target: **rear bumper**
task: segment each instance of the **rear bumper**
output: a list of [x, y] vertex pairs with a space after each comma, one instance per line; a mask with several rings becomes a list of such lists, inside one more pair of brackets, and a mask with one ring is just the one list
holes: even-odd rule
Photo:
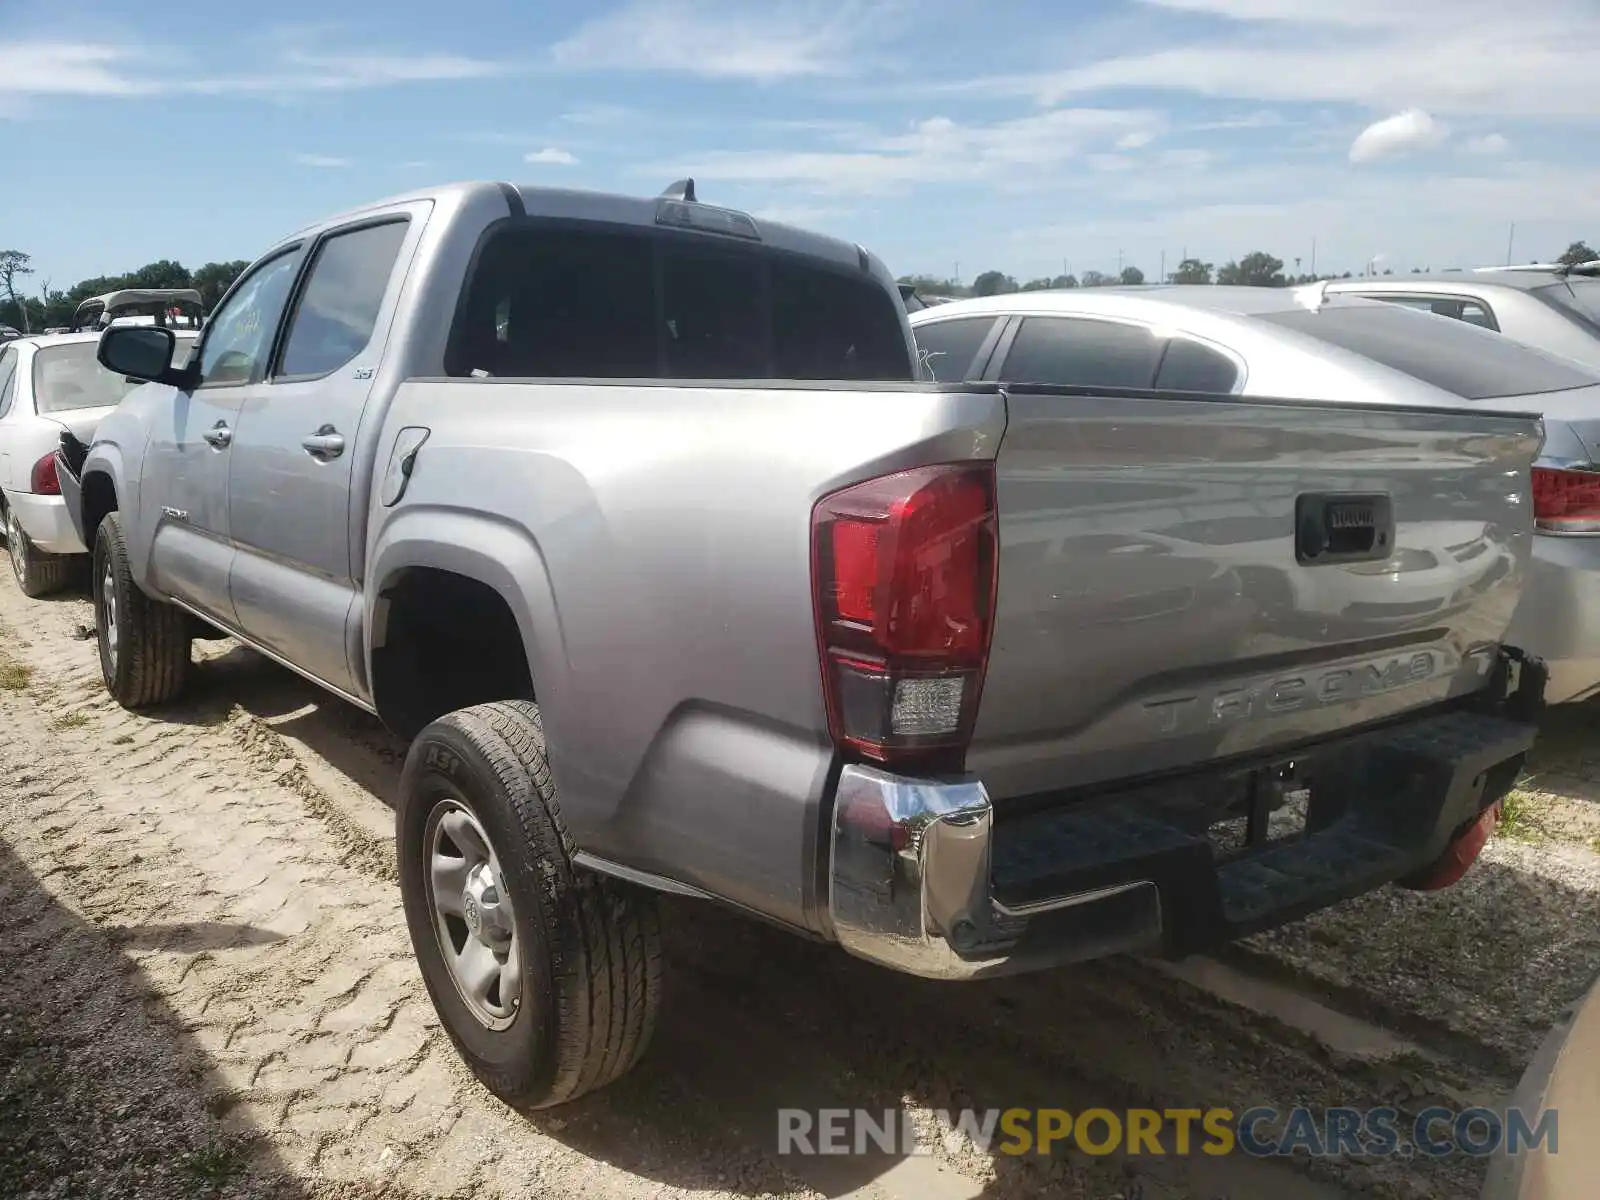
[[1206, 833], [1209, 800], [1266, 764], [1233, 765], [1047, 805], [1014, 815], [997, 812], [981, 782], [913, 780], [859, 765], [844, 768], [836, 791], [828, 904], [836, 938], [853, 955], [928, 978], [964, 979], [1023, 972], [1130, 951], [1185, 955], [1272, 927], [1407, 876], [1437, 860], [1455, 833], [1509, 791], [1535, 738], [1545, 679], [1542, 664], [1503, 654], [1490, 694], [1471, 709], [1452, 709], [1316, 746], [1295, 757], [1311, 797], [1305, 835], [1233, 855], [1219, 855]]
[[38, 550], [53, 554], [85, 554], [85, 547], [73, 525], [65, 502], [61, 496], [26, 493], [7, 493], [8, 503], [17, 516], [29, 539]]

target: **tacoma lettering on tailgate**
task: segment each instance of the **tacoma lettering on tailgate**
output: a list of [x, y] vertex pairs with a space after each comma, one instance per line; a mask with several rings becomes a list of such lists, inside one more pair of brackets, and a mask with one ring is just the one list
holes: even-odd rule
[[[1212, 689], [1156, 698], [1143, 702], [1143, 711], [1159, 733], [1166, 734], [1184, 733], [1319, 708], [1398, 690], [1454, 673], [1458, 669], [1455, 655], [1438, 648], [1388, 654], [1363, 661], [1342, 663], [1275, 676], [1224, 683]], [[1481, 673], [1488, 666], [1480, 655], [1472, 655]]]

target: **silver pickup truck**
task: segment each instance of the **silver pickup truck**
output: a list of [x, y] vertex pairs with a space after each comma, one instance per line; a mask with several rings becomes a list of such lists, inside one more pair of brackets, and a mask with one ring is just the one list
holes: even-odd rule
[[[656, 892], [717, 900], [898, 970], [946, 980], [1033, 969], [1124, 951], [1182, 954], [1282, 922], [1392, 881], [1431, 887], [1511, 785], [1533, 739], [1542, 665], [1501, 645], [1531, 554], [1530, 467], [1542, 437], [1538, 418], [1480, 410], [1291, 402], [1208, 394], [923, 383], [896, 282], [867, 250], [698, 202], [689, 183], [648, 200], [479, 182], [408, 195], [334, 218], [283, 240], [247, 270], [212, 314], [186, 367], [170, 367], [170, 330], [110, 328], [98, 347], [107, 368], [145, 381], [61, 467], [64, 493], [94, 559], [93, 590], [105, 686], [129, 708], [170, 701], [186, 684], [193, 636], [232, 635], [412, 738], [396, 805], [401, 894], [420, 968], [446, 1030], [489, 1088], [521, 1107], [566, 1102], [626, 1072], [647, 1045], [662, 988]], [[1445, 529], [1466, 565], [1424, 616], [1395, 598], [1395, 560], [1438, 544]], [[1349, 572], [1353, 600], [1339, 617], [1285, 611], [1284, 575]], [[1225, 516], [1235, 544], [1227, 553], [1182, 531]]]

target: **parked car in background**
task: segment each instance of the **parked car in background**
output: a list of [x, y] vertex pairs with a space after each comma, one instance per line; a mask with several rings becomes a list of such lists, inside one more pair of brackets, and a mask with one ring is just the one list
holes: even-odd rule
[[73, 315], [70, 332], [98, 331], [114, 323], [155, 324], [190, 330], [198, 329], [203, 320], [203, 297], [197, 289], [154, 289], [126, 288], [86, 299], [79, 304]]
[[1328, 292], [1381, 300], [1476, 325], [1540, 349], [1574, 359], [1600, 372], [1600, 262], [1571, 267], [1542, 264], [1423, 275], [1388, 276], [1329, 281]]
[[920, 311], [930, 307], [949, 302], [950, 297], [925, 295], [918, 292], [915, 286], [910, 284], [899, 284], [899, 291], [908, 313]]
[[22, 332], [13, 327], [5, 325], [0, 325], [0, 343], [16, 339], [22, 336]]
[[[102, 420], [138, 384], [106, 370], [96, 361], [98, 334], [71, 334], [17, 338], [0, 348], [0, 510], [12, 568], [20, 588], [30, 597], [40, 597], [62, 587], [75, 560], [87, 551], [69, 519], [61, 494], [55, 456], [63, 430], [88, 443]], [[178, 360], [185, 359], [195, 335], [183, 332], [174, 343]]]
[[[1543, 674], [1501, 643], [1531, 555], [1525, 500], [1540, 424], [1530, 416], [1458, 408], [1263, 403], [1236, 395], [947, 387], [919, 383], [905, 305], [883, 263], [858, 246], [699, 203], [689, 181], [646, 199], [485, 182], [425, 190], [333, 217], [282, 240], [246, 270], [215, 310], [186, 366], [170, 369], [171, 329], [112, 326], [101, 336], [100, 361], [150, 381], [105, 421], [76, 474], [61, 467], [75, 526], [95, 547], [93, 589], [104, 684], [129, 708], [170, 701], [185, 684], [196, 620], [238, 637], [382, 719], [412, 742], [397, 794], [397, 875], [413, 946], [442, 1025], [487, 1087], [520, 1107], [566, 1102], [623, 1074], [644, 1052], [663, 992], [655, 891], [715, 900], [900, 971], [964, 980], [1144, 948], [1183, 953], [1269, 927], [1392, 881], [1431, 887], [1514, 781], [1533, 739]], [[1463, 525], [1509, 568], [1400, 640], [1371, 614], [1283, 641], [1262, 620], [1263, 580], [1373, 563]], [[1236, 511], [1241, 496], [1259, 505], [1257, 560], [1161, 552], [1168, 529]]]
[[[1207, 391], [1364, 404], [1391, 402], [1531, 410], [1545, 418], [1546, 441], [1534, 474], [1535, 565], [1510, 634], [1515, 644], [1546, 659], [1551, 675], [1547, 698], [1553, 703], [1584, 699], [1600, 690], [1600, 537], [1600, 453], [1600, 373], [1475, 327], [1313, 285], [1305, 289], [1155, 285], [1145, 287], [1039, 291], [960, 301], [910, 316], [925, 368], [936, 378]], [[1298, 577], [1292, 607], [1286, 595], [1280, 607], [1330, 620], [1377, 620], [1394, 629], [1419, 629], [1509, 567], [1496, 553], [1493, 532], [1463, 521], [1396, 544], [1390, 560]], [[1190, 527], [1188, 534], [1208, 555], [1255, 554], [1256, 537], [1282, 537], [1242, 498], [1238, 516]], [[1441, 595], [1440, 580], [1456, 585]]]

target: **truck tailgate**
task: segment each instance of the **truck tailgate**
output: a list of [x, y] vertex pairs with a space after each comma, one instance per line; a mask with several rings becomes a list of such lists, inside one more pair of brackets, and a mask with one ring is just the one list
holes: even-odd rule
[[1113, 396], [1066, 388], [1007, 388], [1007, 426], [997, 457], [1000, 563], [996, 618], [988, 670], [967, 763], [996, 799], [1048, 792], [1308, 742], [1482, 688], [1518, 600], [1531, 548], [1529, 470], [1543, 436], [1538, 417], [1455, 409], [1395, 409], [1295, 402]]

